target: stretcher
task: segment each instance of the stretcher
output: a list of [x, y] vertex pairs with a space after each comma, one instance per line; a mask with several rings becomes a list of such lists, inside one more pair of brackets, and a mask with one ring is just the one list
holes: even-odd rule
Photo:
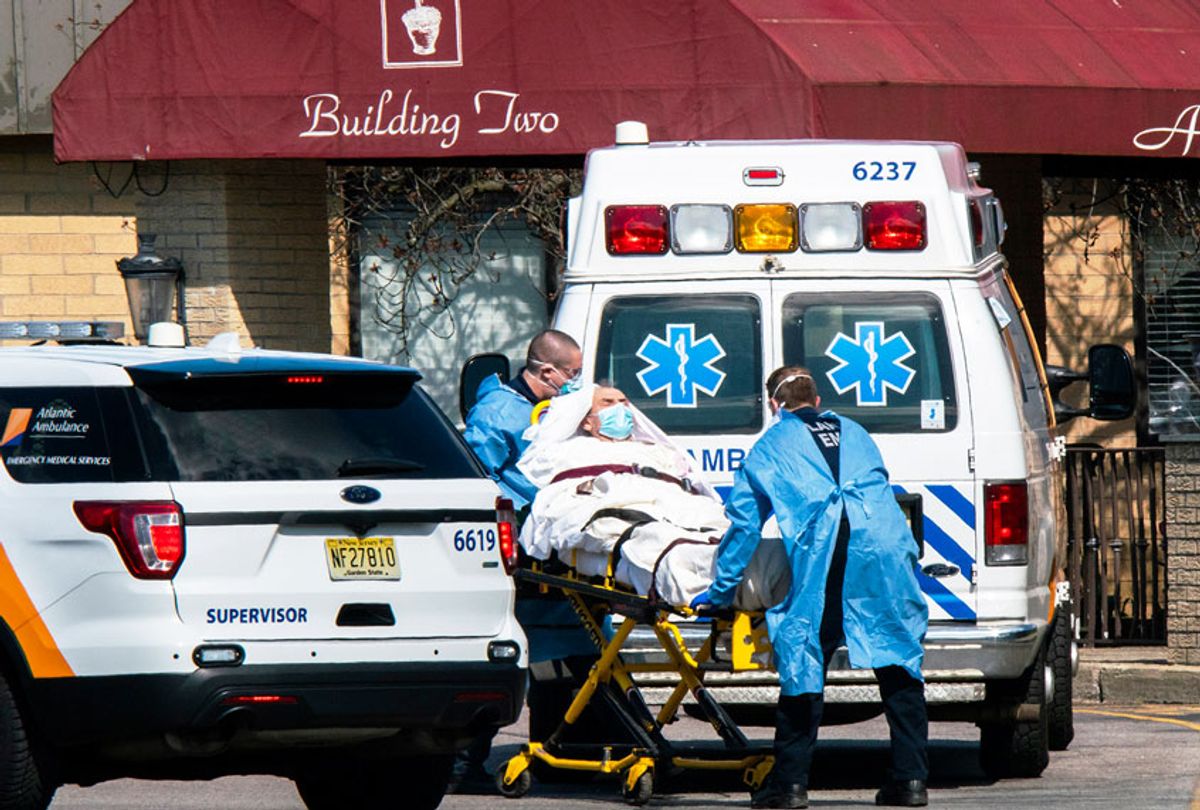
[[[689, 649], [673, 618], [696, 616], [689, 608], [663, 603], [653, 595], [643, 596], [616, 582], [611, 564], [606, 576], [584, 577], [562, 563], [527, 561], [514, 571], [514, 579], [565, 594], [599, 651], [599, 656], [556, 730], [543, 741], [524, 743], [519, 753], [500, 766], [496, 776], [497, 786], [504, 797], [519, 798], [532, 788], [534, 762], [548, 768], [619, 776], [622, 795], [630, 805], [644, 805], [655, 792], [656, 780], [675, 778], [685, 771], [738, 771], [751, 791], [760, 787], [774, 764], [770, 746], [753, 746], [704, 686], [705, 673], [768, 669], [770, 649], [763, 613], [729, 612], [710, 616], [711, 633], [697, 650]], [[590, 703], [600, 702], [618, 718], [630, 741], [618, 744], [574, 744], [562, 741]], [[674, 721], [689, 692], [721, 742], [675, 742], [666, 737], [665, 727]], [[650, 627], [666, 655], [665, 663], [623, 661], [621, 648], [637, 625]], [[676, 673], [680, 681], [657, 713], [652, 712], [635, 682], [638, 673]], [[614, 619], [615, 632], [609, 638], [604, 628], [606, 616]]]

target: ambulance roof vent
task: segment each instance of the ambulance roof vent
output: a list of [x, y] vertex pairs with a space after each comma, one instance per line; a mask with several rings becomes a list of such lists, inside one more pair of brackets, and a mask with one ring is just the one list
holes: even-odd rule
[[644, 122], [636, 121], [624, 121], [617, 123], [615, 130], [615, 144], [619, 146], [626, 145], [647, 145], [649, 141], [648, 128]]

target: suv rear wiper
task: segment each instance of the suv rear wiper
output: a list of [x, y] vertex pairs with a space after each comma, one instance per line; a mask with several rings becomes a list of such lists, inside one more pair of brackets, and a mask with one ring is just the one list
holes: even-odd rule
[[414, 472], [424, 470], [425, 465], [407, 459], [391, 458], [348, 458], [339, 467], [336, 472], [338, 477]]

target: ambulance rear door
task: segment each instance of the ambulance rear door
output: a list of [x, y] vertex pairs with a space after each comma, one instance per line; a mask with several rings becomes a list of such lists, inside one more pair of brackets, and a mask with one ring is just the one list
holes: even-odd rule
[[823, 406], [862, 424], [877, 441], [898, 497], [910, 516], [921, 549], [919, 578], [929, 606], [931, 620], [974, 621], [977, 609], [977, 529], [982, 511], [977, 501], [972, 455], [974, 433], [962, 342], [957, 333], [958, 320], [949, 282], [938, 279], [823, 279], [778, 278], [772, 281], [773, 310], [779, 320], [780, 363], [805, 365], [813, 372]]

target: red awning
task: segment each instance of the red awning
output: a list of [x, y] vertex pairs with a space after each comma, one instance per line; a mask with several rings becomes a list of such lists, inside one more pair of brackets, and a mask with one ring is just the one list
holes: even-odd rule
[[655, 140], [825, 137], [954, 140], [972, 152], [1180, 157], [1200, 150], [1200, 8], [1187, 0], [998, 0], [980, 4], [951, 0], [684, 0], [657, 4], [624, 0], [236, 0], [136, 0], [85, 53], [53, 94], [55, 149], [58, 160], [99, 160], [290, 157], [359, 160], [446, 156], [576, 154], [611, 142], [615, 121], [645, 120]]

